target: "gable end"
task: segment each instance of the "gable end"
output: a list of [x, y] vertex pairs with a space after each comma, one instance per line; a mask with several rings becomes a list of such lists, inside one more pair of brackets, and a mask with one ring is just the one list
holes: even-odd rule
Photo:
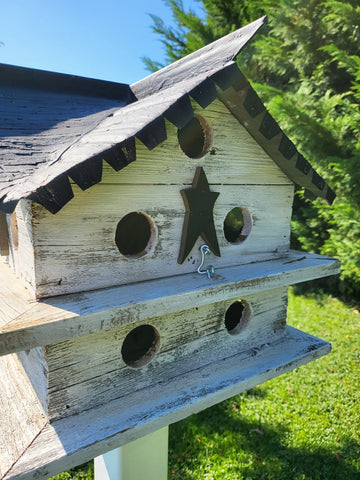
[[[6, 92], [0, 99], [0, 108], [5, 116], [11, 113], [0, 128], [0, 136], [4, 139], [2, 147], [2, 173], [0, 179], [0, 210], [7, 213], [12, 212], [20, 198], [27, 198], [39, 203], [53, 213], [58, 212], [73, 196], [70, 179], [84, 190], [101, 181], [103, 159], [117, 172], [136, 159], [135, 138], [141, 141], [150, 151], [167, 139], [165, 119], [180, 129], [194, 117], [191, 98], [204, 109], [218, 97], [294, 184], [303, 187], [312, 198], [321, 197], [331, 203], [336, 195], [290, 141], [270, 114], [234, 61], [240, 51], [266, 21], [265, 17], [228, 35], [138, 82], [131, 86], [17, 67], [0, 65], [1, 80]], [[50, 122], [38, 126], [37, 110], [39, 103], [46, 109], [49, 94], [51, 99], [51, 109], [47, 113], [52, 116]], [[16, 117], [21, 123], [15, 125]], [[20, 110], [23, 118], [18, 118]], [[30, 131], [25, 131], [31, 125]]]

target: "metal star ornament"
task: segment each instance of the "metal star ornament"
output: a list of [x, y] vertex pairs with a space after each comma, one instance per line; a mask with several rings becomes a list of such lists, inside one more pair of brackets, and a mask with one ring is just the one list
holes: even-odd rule
[[220, 252], [213, 217], [213, 211], [214, 205], [219, 193], [210, 191], [209, 185], [204, 171], [202, 167], [197, 167], [191, 188], [181, 190], [181, 194], [184, 202], [186, 211], [184, 221], [180, 249], [177, 263], [182, 264], [192, 249], [199, 236], [203, 237], [202, 238], [216, 256], [220, 256]]

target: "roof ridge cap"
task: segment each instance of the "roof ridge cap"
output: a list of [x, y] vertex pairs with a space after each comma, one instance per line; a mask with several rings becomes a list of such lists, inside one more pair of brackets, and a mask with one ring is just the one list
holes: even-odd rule
[[[267, 21], [267, 16], [263, 16], [253, 22], [222, 37], [194, 52], [172, 63], [129, 86], [137, 99], [141, 99], [149, 95], [173, 86], [173, 81], [175, 77], [177, 83], [187, 78], [208, 72], [210, 74], [215, 70], [219, 70], [225, 67], [229, 62], [234, 60], [240, 52], [253, 37], [257, 32]], [[196, 68], [190, 68], [193, 64]], [[200, 71], [199, 64], [201, 65]]]

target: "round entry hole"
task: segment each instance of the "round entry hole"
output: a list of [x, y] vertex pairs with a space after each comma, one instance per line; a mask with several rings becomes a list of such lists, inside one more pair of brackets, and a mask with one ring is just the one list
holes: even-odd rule
[[122, 218], [117, 225], [115, 236], [115, 242], [120, 252], [125, 256], [129, 258], [138, 258], [143, 256], [150, 251], [155, 241], [156, 235], [155, 227], [151, 219], [145, 214], [141, 212], [131, 212]]
[[157, 352], [160, 345], [160, 336], [157, 330], [152, 325], [142, 325], [131, 330], [125, 338], [121, 350], [122, 358], [127, 365], [134, 368], [138, 368], [143, 366], [150, 362]]
[[234, 244], [241, 243], [246, 240], [251, 231], [252, 227], [252, 220], [251, 216], [249, 212], [246, 208], [240, 207], [235, 207], [228, 212], [224, 221], [224, 234], [227, 241]]
[[236, 334], [243, 330], [247, 326], [249, 322], [250, 316], [250, 308], [248, 303], [242, 300], [238, 300], [230, 305], [225, 314], [225, 324], [227, 331], [231, 334]]
[[179, 144], [183, 152], [189, 157], [195, 159], [203, 157], [210, 149], [213, 139], [212, 127], [210, 125], [204, 118], [199, 115], [195, 114], [193, 118], [182, 128], [178, 130], [178, 138]]

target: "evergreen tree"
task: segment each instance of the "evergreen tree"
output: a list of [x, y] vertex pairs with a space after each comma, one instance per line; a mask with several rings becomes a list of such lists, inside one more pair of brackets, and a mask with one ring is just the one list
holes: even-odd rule
[[[166, 48], [167, 61], [171, 62], [244, 25], [266, 13], [270, 19], [264, 35], [258, 35], [249, 47], [239, 57], [240, 67], [250, 80], [270, 111], [301, 152], [337, 192], [337, 198], [331, 208], [320, 199], [313, 202], [306, 200], [300, 191], [296, 196], [293, 219], [294, 247], [339, 257], [343, 264], [340, 284], [336, 286], [346, 295], [360, 297], [360, 137], [360, 8], [358, 0], [200, 0], [204, 13], [200, 18], [193, 10], [185, 11], [181, 0], [164, 0], [171, 9], [178, 28], [169, 28], [157, 17], [153, 17], [155, 31], [161, 36]], [[147, 59], [149, 69], [155, 69], [160, 65]]]
[[[263, 0], [263, 4], [273, 21], [270, 34], [255, 41], [256, 53], [252, 67], [249, 72], [253, 81], [257, 82], [256, 88], [272, 114], [304, 155], [335, 189], [338, 196], [331, 208], [319, 200], [311, 203], [300, 194], [296, 197], [293, 220], [294, 245], [299, 248], [339, 257], [342, 263], [340, 290], [347, 295], [360, 297], [360, 194], [359, 187], [360, 137], [360, 98], [359, 94], [360, 66], [360, 7], [357, 1], [284, 0], [275, 6], [271, 0]], [[278, 9], [282, 2], [284, 9]]]
[[[160, 17], [154, 15], [150, 15], [153, 21], [153, 31], [161, 36], [165, 49], [167, 63], [171, 63], [217, 39], [245, 25], [263, 15], [263, 10], [255, 5], [251, 6], [249, 0], [196, 0], [202, 7], [203, 14], [200, 18], [193, 9], [185, 10], [183, 5], [182, 0], [163, 0], [166, 5], [171, 9], [177, 28], [168, 27]], [[150, 71], [155, 71], [165, 65], [144, 56], [143, 60]]]

